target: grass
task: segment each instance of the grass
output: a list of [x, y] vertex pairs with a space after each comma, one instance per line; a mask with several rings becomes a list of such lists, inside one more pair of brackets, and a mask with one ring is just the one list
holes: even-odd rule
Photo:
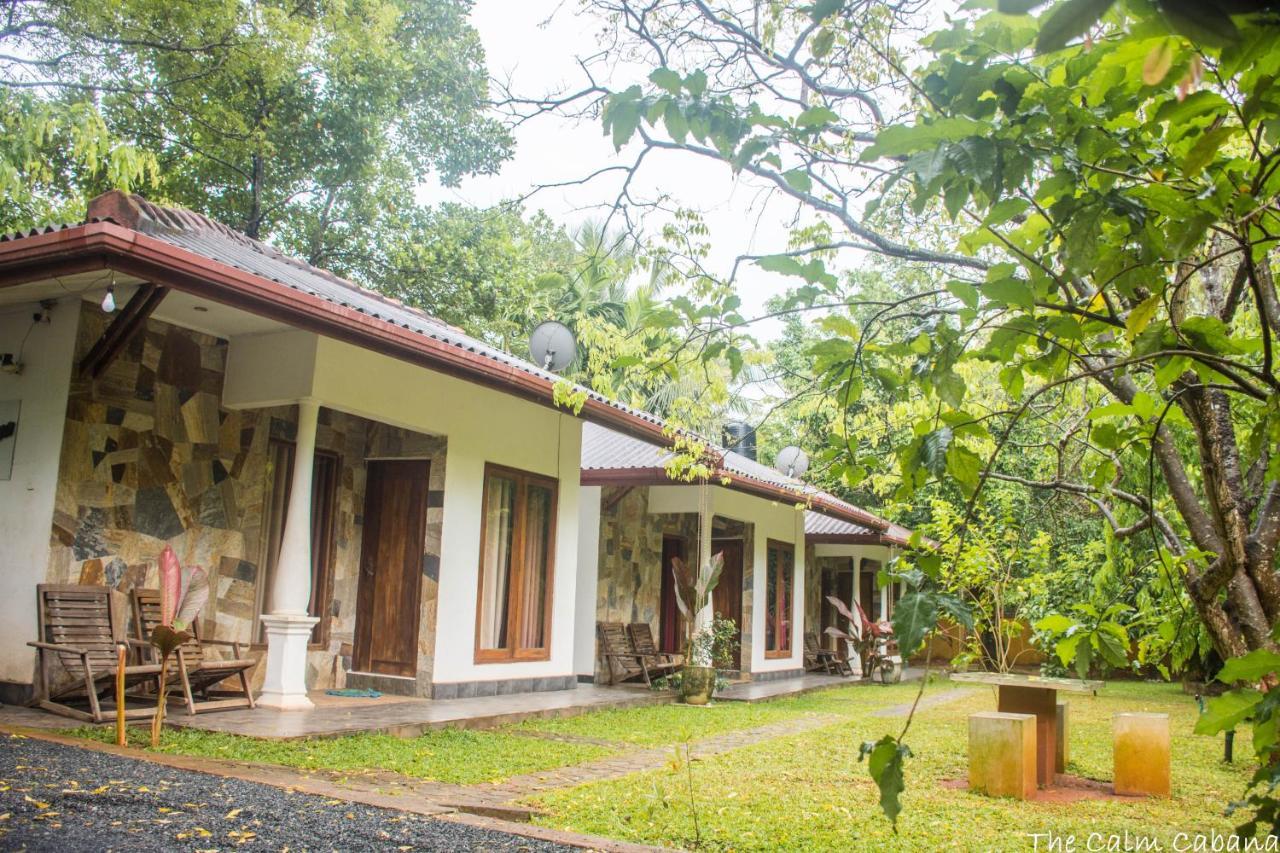
[[[454, 784], [480, 784], [583, 762], [616, 753], [608, 747], [572, 738], [623, 742], [636, 748], [671, 746], [693, 739], [693, 772], [703, 848], [719, 850], [826, 849], [888, 849], [1031, 850], [1033, 832], [1075, 837], [1074, 850], [1090, 849], [1090, 833], [1101, 833], [1101, 850], [1112, 835], [1155, 840], [1167, 851], [1179, 832], [1229, 835], [1235, 822], [1222, 814], [1226, 803], [1239, 797], [1253, 768], [1247, 731], [1238, 736], [1235, 766], [1221, 763], [1222, 739], [1194, 736], [1195, 702], [1174, 686], [1115, 682], [1098, 697], [1071, 696], [1071, 773], [1105, 781], [1112, 776], [1111, 719], [1119, 711], [1169, 712], [1173, 731], [1173, 797], [1168, 800], [1083, 801], [1071, 804], [1024, 803], [983, 797], [941, 783], [966, 777], [968, 714], [995, 708], [994, 690], [974, 686], [969, 694], [919, 712], [906, 741], [915, 753], [907, 764], [907, 789], [897, 835], [878, 809], [878, 792], [858, 758], [860, 743], [901, 730], [903, 718], [873, 716], [874, 709], [911, 702], [917, 685], [847, 687], [755, 704], [721, 702], [709, 708], [663, 705], [594, 712], [575, 717], [532, 720], [498, 731], [438, 730], [413, 739], [367, 734], [325, 739], [274, 741], [182, 729], [165, 731], [162, 752], [355, 773], [375, 769]], [[685, 775], [678, 766], [547, 793], [528, 801], [546, 813], [537, 818], [544, 825], [639, 842], [680, 847], [695, 846]], [[831, 720], [827, 726], [697, 760], [697, 739], [815, 715]], [[72, 733], [105, 741], [113, 737], [110, 728], [82, 728]], [[528, 737], [536, 732], [570, 737], [567, 742]], [[929, 687], [926, 697], [952, 688], [940, 681]], [[136, 745], [146, 745], [146, 731], [130, 730]]]
[[[553, 742], [508, 733], [454, 729], [435, 730], [414, 738], [403, 738], [382, 734], [358, 734], [340, 737], [278, 741], [184, 729], [165, 729], [158, 752], [281, 765], [303, 769], [357, 772], [368, 770], [383, 770], [423, 779], [456, 784], [494, 783], [515, 775], [558, 768], [611, 754], [608, 748], [587, 744]], [[107, 742], [114, 742], [113, 727], [82, 727], [67, 734]], [[130, 745], [149, 748], [149, 730], [139, 727], [129, 729]]]
[[[966, 777], [967, 715], [994, 708], [994, 692], [983, 687], [966, 697], [920, 712], [906, 740], [916, 755], [908, 761], [904, 809], [896, 835], [878, 808], [878, 793], [858, 757], [860, 743], [901, 729], [903, 720], [852, 713], [832, 726], [695, 761], [693, 771], [704, 848], [729, 850], [813, 849], [914, 849], [1033, 850], [1031, 832], [1075, 836], [1075, 850], [1089, 849], [1090, 832], [1156, 838], [1167, 851], [1179, 832], [1229, 835], [1234, 822], [1222, 814], [1228, 801], [1238, 798], [1253, 767], [1246, 757], [1230, 767], [1221, 762], [1222, 740], [1192, 734], [1197, 709], [1192, 698], [1167, 685], [1112, 683], [1098, 697], [1072, 696], [1071, 773], [1095, 779], [1111, 779], [1111, 717], [1116, 712], [1145, 710], [1170, 713], [1173, 735], [1173, 798], [1165, 800], [1090, 801], [1055, 805], [988, 798], [938, 784]], [[530, 801], [548, 813], [538, 820], [545, 825], [646, 843], [691, 847], [695, 839], [684, 774], [667, 769], [550, 793]], [[833, 691], [793, 700], [799, 706], [865, 705], [878, 691]], [[1236, 742], [1237, 757], [1252, 754], [1246, 734]]]
[[776, 722], [820, 714], [850, 717], [863, 714], [870, 709], [912, 701], [918, 685], [902, 684], [889, 686], [862, 686], [822, 691], [760, 703], [718, 702], [708, 708], [674, 704], [608, 710], [571, 717], [530, 720], [518, 725], [518, 729], [615, 741], [640, 746], [656, 746], [676, 744], [690, 738], [700, 739], [728, 732], [750, 729]]

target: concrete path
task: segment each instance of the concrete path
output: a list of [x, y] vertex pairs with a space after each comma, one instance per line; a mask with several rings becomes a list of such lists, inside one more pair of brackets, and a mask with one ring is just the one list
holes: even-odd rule
[[[955, 688], [937, 693], [930, 694], [927, 690], [916, 707], [917, 711], [924, 710], [962, 698], [976, 692], [971, 689]], [[909, 715], [913, 706], [912, 701], [882, 708], [872, 712], [871, 716], [880, 718], [905, 717]]]

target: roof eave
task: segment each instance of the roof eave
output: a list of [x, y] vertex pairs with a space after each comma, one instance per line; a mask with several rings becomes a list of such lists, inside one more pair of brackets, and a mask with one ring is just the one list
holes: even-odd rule
[[[0, 287], [97, 269], [110, 269], [244, 310], [483, 385], [565, 412], [554, 403], [554, 382], [416, 333], [388, 321], [342, 306], [111, 222], [99, 221], [47, 233], [0, 242]], [[580, 411], [581, 417], [644, 440], [670, 444], [670, 438], [660, 425], [589, 397]]]
[[[718, 472], [709, 484], [718, 485], [768, 500], [799, 506], [818, 511], [826, 515], [881, 530], [887, 529], [887, 523], [867, 513], [850, 511], [849, 507], [834, 503], [819, 496], [807, 495], [773, 484], [729, 472]], [[587, 486], [621, 485], [626, 486], [659, 485], [693, 486], [697, 483], [670, 479], [662, 467], [625, 467], [621, 468], [584, 468], [581, 473], [580, 484]]]

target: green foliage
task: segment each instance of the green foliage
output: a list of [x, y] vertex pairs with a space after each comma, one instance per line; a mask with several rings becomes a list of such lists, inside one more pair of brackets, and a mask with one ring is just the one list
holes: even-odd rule
[[[478, 38], [465, 19], [470, 3], [461, 0], [421, 3], [387, 0], [356, 3], [164, 3], [148, 0], [98, 2], [21, 3], [5, 33], [23, 58], [6, 57], [15, 76], [41, 79], [39, 106], [74, 127], [77, 104], [59, 93], [89, 93], [111, 138], [129, 141], [149, 159], [137, 162], [123, 146], [106, 178], [116, 185], [132, 183], [146, 161], [156, 195], [194, 209], [337, 272], [368, 279], [376, 245], [397, 220], [397, 212], [414, 208], [413, 187], [432, 173], [448, 185], [465, 175], [492, 172], [509, 155], [511, 139], [495, 120], [485, 115], [487, 78]], [[102, 189], [93, 161], [82, 157], [58, 163], [61, 188], [86, 196]]]
[[910, 749], [889, 734], [874, 742], [863, 742], [858, 757], [867, 759], [870, 775], [877, 785], [880, 793], [880, 807], [888, 819], [896, 826], [898, 816], [902, 809], [900, 796], [905, 789], [903, 770], [905, 758], [911, 755]]
[[1101, 611], [1088, 603], [1079, 603], [1072, 609], [1079, 614], [1079, 619], [1059, 614], [1047, 616], [1037, 622], [1034, 627], [1048, 636], [1055, 654], [1063, 666], [1073, 667], [1079, 678], [1086, 679], [1095, 667], [1130, 668], [1129, 651], [1130, 640], [1126, 627], [1115, 619], [1130, 608], [1119, 602]]
[[1239, 836], [1251, 838], [1264, 828], [1273, 836], [1280, 827], [1280, 803], [1274, 794], [1280, 784], [1280, 692], [1276, 688], [1276, 678], [1280, 668], [1280, 654], [1268, 649], [1259, 649], [1227, 661], [1217, 677], [1223, 683], [1243, 685], [1211, 699], [1195, 727], [1196, 734], [1209, 735], [1232, 731], [1248, 722], [1258, 766], [1246, 789], [1244, 799], [1230, 804], [1228, 814], [1245, 811], [1249, 817], [1235, 830]]
[[702, 666], [712, 665], [712, 650], [710, 642], [698, 644], [700, 614], [710, 605], [711, 595], [718, 583], [724, 566], [724, 552], [716, 552], [708, 562], [696, 570], [680, 558], [673, 558], [670, 569], [673, 577], [676, 602], [682, 616], [686, 634], [686, 659], [690, 664]]

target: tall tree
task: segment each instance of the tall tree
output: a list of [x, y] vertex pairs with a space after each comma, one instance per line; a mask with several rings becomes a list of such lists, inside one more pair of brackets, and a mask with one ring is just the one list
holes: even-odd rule
[[[357, 275], [367, 272], [353, 247], [375, 243], [386, 212], [413, 207], [413, 187], [434, 172], [446, 185], [467, 174], [492, 172], [509, 155], [510, 137], [486, 112], [487, 80], [479, 39], [467, 22], [470, 0], [373, 0], [288, 3], [277, 0], [201, 0], [32, 1], [6, 3], [9, 19], [0, 42], [13, 48], [5, 58], [3, 88], [54, 95], [91, 94], [114, 135], [154, 154], [159, 163], [156, 194], [200, 211], [315, 262]], [[83, 188], [90, 193], [101, 178], [92, 174]]]
[[[1280, 308], [1271, 268], [1280, 201], [1278, 26], [1270, 16], [1243, 14], [1271, 4], [1208, 3], [1189, 16], [1184, 4], [1059, 2], [1036, 17], [978, 11], [962, 14], [923, 40], [931, 61], [911, 74], [903, 50], [913, 4], [869, 1], [767, 4], [613, 0], [596, 4], [612, 12], [629, 45], [655, 66], [648, 81], [602, 97], [603, 122], [620, 150], [633, 145], [637, 169], [657, 149], [715, 160], [767, 183], [832, 229], [832, 244], [754, 259], [762, 268], [799, 279], [819, 293], [834, 281], [818, 251], [838, 246], [934, 266], [940, 284], [925, 297], [905, 296], [893, 311], [918, 320], [910, 336], [868, 347], [865, 327], [831, 328], [821, 351], [828, 391], [838, 400], [860, 397], [866, 382], [886, 382], [873, 368], [879, 357], [910, 365], [896, 381], [920, 389], [935, 405], [895, 449], [908, 489], [944, 477], [974, 496], [991, 478], [1007, 477], [1009, 437], [1030, 408], [1066, 385], [1091, 384], [1090, 411], [1076, 435], [1079, 479], [1061, 475], [1023, 485], [1086, 495], [1125, 535], [1151, 535], [1168, 569], [1177, 573], [1222, 656], [1275, 646], [1270, 631], [1280, 620], [1280, 579], [1274, 564], [1280, 537], [1280, 379], [1274, 367]], [[1001, 380], [1018, 405], [998, 416], [971, 413], [960, 363], [975, 358], [1001, 364]], [[932, 242], [922, 225], [947, 216], [966, 233], [957, 242]], [[738, 327], [725, 310], [704, 314], [703, 336]], [[867, 462], [842, 448], [850, 475]], [[1138, 516], [1131, 525], [1120, 520], [1125, 505]]]

